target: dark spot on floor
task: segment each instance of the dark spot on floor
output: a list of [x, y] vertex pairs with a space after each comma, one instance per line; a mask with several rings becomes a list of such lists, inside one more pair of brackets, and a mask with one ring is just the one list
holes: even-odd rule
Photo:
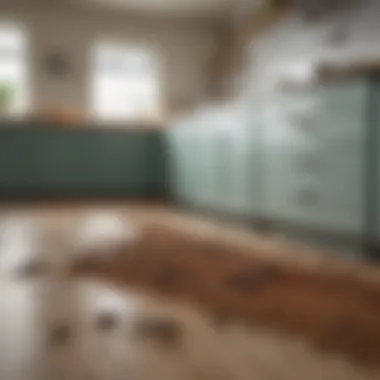
[[278, 274], [277, 270], [274, 266], [268, 265], [256, 265], [252, 267], [247, 269], [246, 268], [227, 278], [227, 282], [228, 286], [238, 291], [243, 293], [247, 292], [258, 291], [262, 289], [269, 284], [272, 279], [273, 281]]
[[227, 325], [233, 322], [234, 318], [234, 317], [229, 311], [223, 310], [218, 310], [213, 314], [212, 319], [215, 325], [219, 327], [222, 327]]
[[98, 269], [99, 265], [98, 260], [92, 255], [93, 256], [87, 255], [84, 256], [76, 259], [74, 263], [73, 264], [73, 269], [75, 273], [79, 273], [79, 274], [83, 273], [87, 273]]
[[163, 265], [157, 272], [155, 276], [155, 282], [157, 286], [166, 290], [169, 290], [176, 285], [180, 278], [180, 271], [175, 266], [171, 265]]
[[[203, 238], [195, 243], [188, 233], [178, 233], [166, 227], [154, 228], [152, 227], [134, 247], [133, 260], [128, 259], [130, 251], [125, 252], [125, 257], [113, 258], [112, 265], [99, 265], [94, 269], [90, 269], [88, 273], [115, 284], [133, 286], [156, 295], [170, 296], [174, 300], [194, 304], [210, 316], [210, 322], [215, 316], [215, 324], [222, 326], [229, 323], [230, 316], [225, 314], [225, 310], [234, 314], [233, 324], [244, 324], [244, 326], [262, 326], [297, 335], [322, 350], [346, 355], [364, 365], [372, 364], [379, 367], [380, 347], [380, 292], [379, 285], [357, 277], [354, 273], [344, 275], [338, 270], [332, 269], [330, 274], [326, 274], [323, 267], [311, 267], [265, 257], [261, 248], [253, 244], [251, 248], [239, 248], [237, 244], [226, 247], [220, 240], [211, 241]], [[176, 327], [162, 328], [160, 323], [149, 321], [140, 322], [136, 328], [138, 336], [165, 342], [181, 341], [183, 335], [181, 323], [175, 322]], [[166, 268], [176, 267], [177, 274]]]
[[69, 342], [73, 335], [71, 326], [67, 323], [63, 322], [62, 323], [58, 323], [52, 327], [52, 328], [49, 335], [49, 340], [51, 345], [55, 346], [59, 346], [67, 344]]
[[18, 276], [24, 278], [28, 278], [37, 277], [46, 274], [48, 271], [48, 267], [47, 263], [40, 259], [33, 258], [25, 262], [17, 271]]
[[156, 340], [166, 345], [178, 347], [182, 340], [182, 331], [183, 329], [180, 322], [170, 318], [147, 316], [148, 317], [143, 317], [137, 321], [134, 327], [136, 336], [141, 339], [143, 338]]
[[119, 317], [116, 313], [108, 311], [100, 313], [96, 316], [95, 322], [95, 325], [98, 330], [105, 331], [109, 331], [115, 329], [120, 323]]

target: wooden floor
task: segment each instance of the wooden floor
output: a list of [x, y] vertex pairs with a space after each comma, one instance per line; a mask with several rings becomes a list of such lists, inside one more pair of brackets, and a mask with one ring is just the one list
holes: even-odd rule
[[219, 224], [156, 206], [130, 206], [126, 204], [69, 205], [64, 206], [3, 208], [0, 214], [0, 380], [89, 379], [183, 380], [198, 379], [327, 380], [380, 379], [378, 298], [380, 276], [378, 270], [352, 261], [345, 262], [320, 252], [276, 239], [262, 238], [249, 231]]

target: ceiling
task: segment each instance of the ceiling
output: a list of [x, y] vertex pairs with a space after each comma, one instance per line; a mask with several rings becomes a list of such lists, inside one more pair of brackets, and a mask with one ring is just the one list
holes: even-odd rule
[[227, 16], [242, 4], [253, 1], [251, 0], [80, 0], [86, 3], [104, 7], [123, 10], [135, 13], [144, 13], [165, 15], [192, 16], [223, 17]]
[[31, 9], [41, 8], [46, 9], [64, 9], [68, 7], [79, 10], [98, 9], [117, 12], [129, 13], [135, 15], [144, 15], [185, 17], [201, 17], [227, 20], [256, 7], [267, 0], [0, 0], [0, 9], [23, 7], [28, 7]]

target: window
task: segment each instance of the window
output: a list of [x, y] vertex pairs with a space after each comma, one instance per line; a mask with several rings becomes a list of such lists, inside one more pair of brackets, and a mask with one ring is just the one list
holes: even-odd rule
[[15, 25], [8, 23], [0, 23], [0, 102], [1, 112], [6, 112], [12, 114], [20, 114], [26, 110], [27, 102], [27, 78], [26, 55], [26, 44], [25, 33]]
[[106, 43], [101, 43], [94, 48], [92, 59], [93, 63], [91, 97], [93, 115], [97, 118], [105, 120], [158, 120], [161, 114], [158, 71], [156, 62], [150, 53], [145, 50], [118, 44]]

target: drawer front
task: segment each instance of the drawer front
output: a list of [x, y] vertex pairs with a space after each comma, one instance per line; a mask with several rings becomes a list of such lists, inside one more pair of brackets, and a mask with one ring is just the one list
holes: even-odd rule
[[[304, 163], [300, 170], [295, 176], [294, 187], [291, 192], [295, 209], [295, 215], [320, 227], [350, 233], [361, 233], [363, 229], [364, 191], [364, 149], [359, 145], [351, 147], [351, 151], [343, 151], [338, 149], [331, 144], [330, 146], [320, 146]], [[300, 166], [295, 164], [296, 169]]]
[[249, 157], [249, 136], [250, 138], [249, 130], [251, 127], [245, 118], [241, 117], [236, 125], [229, 131], [230, 139], [232, 146], [232, 160], [230, 180], [231, 181], [230, 206], [232, 211], [238, 214], [248, 214], [250, 206], [250, 200], [248, 195], [249, 175], [250, 166]]
[[312, 133], [306, 133], [301, 129], [288, 122], [277, 135], [279, 139], [278, 144], [273, 144], [267, 147], [268, 156], [266, 160], [267, 169], [268, 209], [271, 216], [291, 221], [295, 223], [306, 223], [308, 226], [342, 232], [360, 234], [363, 228], [363, 181], [364, 159], [364, 134], [361, 130], [363, 124], [357, 124], [353, 126], [350, 133], [342, 130], [324, 134], [315, 129], [311, 129]]
[[265, 160], [265, 153], [263, 132], [263, 128], [265, 128], [261, 115], [256, 115], [256, 117], [252, 117], [247, 132], [247, 168], [246, 172], [247, 190], [247, 208], [252, 215], [259, 217], [263, 216], [265, 209], [266, 190], [265, 181], [266, 177]]
[[293, 163], [288, 165], [288, 175], [292, 182], [292, 186], [285, 186], [289, 204], [289, 213], [294, 219], [305, 222], [318, 227], [345, 232], [359, 233], [363, 231], [364, 168], [365, 124], [365, 104], [366, 88], [363, 83], [359, 82], [343, 86], [331, 87], [321, 92], [315, 106], [306, 111], [292, 110], [286, 113], [288, 135], [292, 136], [288, 158]]
[[325, 139], [336, 138], [340, 138], [342, 134], [349, 134], [354, 135], [361, 132], [360, 127], [365, 119], [367, 94], [368, 88], [364, 81], [354, 81], [344, 85], [330, 86], [319, 91], [304, 107], [284, 106], [284, 114], [289, 124], [299, 133], [312, 139], [319, 138]]
[[309, 148], [302, 136], [288, 123], [279, 114], [279, 118], [267, 121], [263, 131], [263, 140], [264, 144], [263, 155], [263, 171], [265, 184], [264, 211], [267, 217], [280, 220], [287, 219], [294, 216], [294, 207], [290, 200], [293, 198], [294, 184], [299, 182], [299, 173], [294, 163], [296, 154], [301, 154]]

